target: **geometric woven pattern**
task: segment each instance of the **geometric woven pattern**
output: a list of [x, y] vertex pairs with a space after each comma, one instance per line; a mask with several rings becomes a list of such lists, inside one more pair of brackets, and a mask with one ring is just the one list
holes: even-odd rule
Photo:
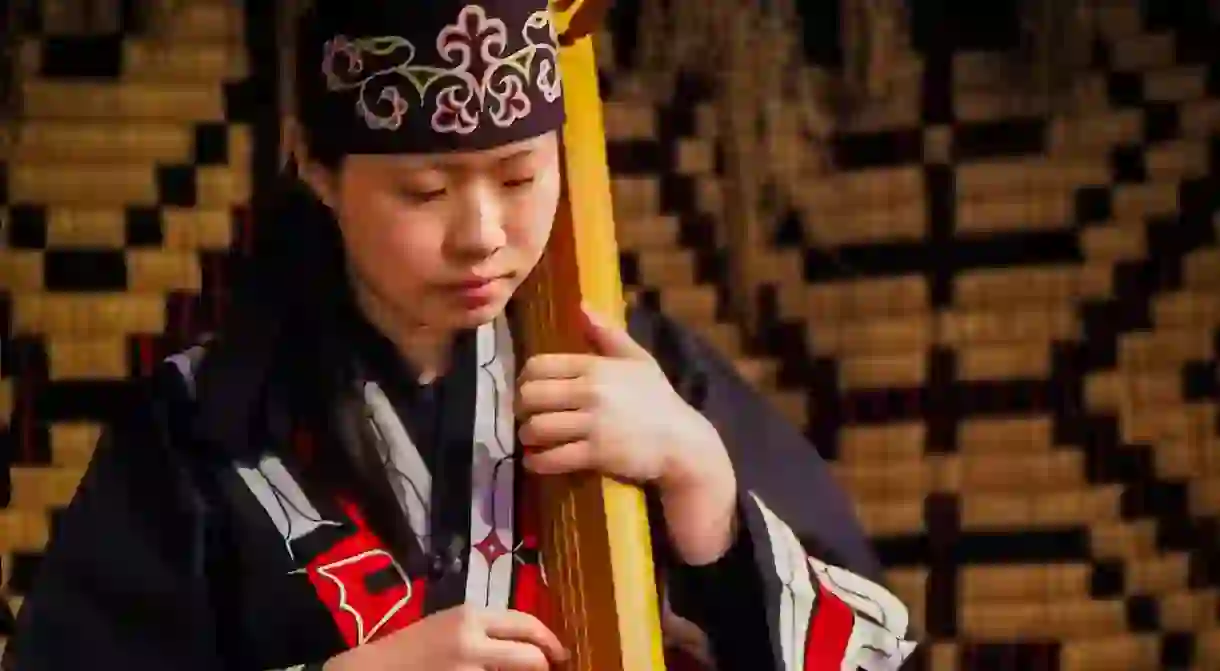
[[[1220, 138], [1220, 69], [1209, 57], [1218, 37], [1199, 0], [1162, 4], [1121, 1], [1102, 6], [1093, 68], [1073, 86], [1071, 107], [1051, 112], [1011, 86], [1001, 64], [1011, 17], [971, 24], [956, 2], [914, 3], [915, 51], [884, 110], [865, 110], [830, 143], [836, 170], [807, 184], [808, 207], [777, 224], [762, 300], [767, 342], [753, 349], [726, 315], [718, 137], [705, 85], [679, 75], [673, 95], [654, 100], [629, 72], [616, 72], [603, 39], [608, 150], [624, 281], [633, 295], [695, 328], [809, 433], [852, 495], [889, 568], [889, 579], [931, 639], [913, 669], [1220, 670], [1220, 420], [1217, 416], [1217, 359], [1220, 354]], [[240, 242], [252, 188], [251, 153], [279, 138], [260, 137], [250, 123], [261, 86], [252, 82], [241, 6], [228, 0], [185, 0], [156, 35], [89, 38], [35, 34], [21, 48], [26, 119], [20, 139], [0, 160], [0, 207], [5, 243], [0, 255], [0, 577], [17, 607], [58, 509], [69, 499], [109, 409], [122, 399], [128, 379], [220, 317], [223, 251]], [[835, 66], [838, 16], [819, 3], [805, 17], [810, 58]]]
[[[1012, 79], [1013, 3], [991, 3], [977, 11], [956, 2], [914, 3], [914, 51], [889, 99], [855, 113], [829, 143], [835, 169], [802, 185], [808, 208], [778, 223], [763, 303], [767, 346], [782, 368], [758, 379], [791, 416], [806, 419], [810, 435], [849, 489], [886, 562], [891, 584], [916, 611], [932, 642], [913, 666], [939, 669], [1220, 669], [1220, 529], [1220, 424], [1217, 417], [1217, 356], [1220, 351], [1220, 224], [1216, 217], [1220, 77], [1209, 48], [1217, 38], [1203, 3], [1102, 3], [1092, 66], [1076, 83], [1060, 109], [1039, 105]], [[699, 294], [710, 311], [714, 285], [727, 289], [709, 217], [720, 213], [715, 179], [684, 169], [677, 146], [695, 146], [715, 163], [718, 137], [705, 87], [680, 77], [672, 97], [654, 103], [633, 94], [629, 76], [611, 77], [612, 98], [653, 119], [656, 141], [610, 144], [612, 169], [646, 185], [634, 201], [664, 200], [660, 210], [682, 224], [651, 231], [667, 243], [648, 261], [674, 273], [648, 276], [621, 232], [625, 275], [670, 312]], [[805, 4], [810, 58], [833, 68], [839, 60], [834, 3]], [[692, 326], [711, 319], [693, 308], [677, 315]], [[692, 290], [686, 266], [693, 263], [698, 282]]]
[[[14, 611], [30, 583], [58, 509], [68, 502], [87, 463], [101, 426], [127, 394], [129, 381], [212, 320], [220, 259], [233, 242], [250, 194], [251, 132], [246, 124], [251, 108], [240, 2], [210, 0], [185, 3], [152, 32], [54, 33], [69, 9], [105, 8], [106, 3], [31, 3], [44, 10], [16, 51], [23, 108], [15, 139], [0, 158], [0, 212], [4, 241], [0, 253], [0, 439], [0, 583]], [[116, 13], [100, 22], [121, 28], [131, 18]], [[10, 623], [0, 613], [0, 647]]]
[[832, 144], [837, 171], [809, 187], [815, 207], [792, 216], [778, 231], [778, 245], [804, 261], [804, 282], [774, 286], [765, 300], [772, 331], [789, 369], [810, 388], [810, 432], [850, 490], [887, 563], [894, 588], [921, 610], [920, 620], [932, 639], [924, 663], [935, 669], [1220, 669], [1220, 426], [1217, 415], [1217, 358], [1220, 340], [1220, 223], [1215, 209], [1220, 188], [1220, 71], [1209, 48], [1218, 36], [1203, 3], [1136, 4], [1102, 2], [1093, 68], [1076, 82], [1068, 108], [1053, 112], [1031, 105], [1003, 67], [1004, 31], [952, 23], [915, 3], [916, 56], [910, 81], [895, 88], [910, 114], [836, 136]]
[[[602, 60], [605, 127], [622, 279], [632, 301], [653, 307], [691, 328], [735, 364], [739, 373], [768, 394], [773, 403], [796, 424], [806, 421], [805, 392], [780, 389], [777, 385], [778, 359], [764, 355], [743, 337], [743, 330], [727, 311], [726, 264], [722, 236], [718, 231], [722, 212], [721, 179], [715, 125], [707, 101], [709, 91], [698, 83], [679, 76], [676, 90], [663, 100], [654, 99], [631, 71], [616, 71], [611, 50], [612, 40], [608, 35], [596, 42]], [[770, 256], [770, 275], [799, 282], [803, 272], [798, 258]]]
[[[698, 104], [707, 93], [689, 82], [679, 81], [679, 87], [690, 84], [692, 89], [675, 91], [667, 100], [655, 100], [630, 72], [615, 72], [610, 37], [598, 40], [603, 74], [604, 119], [621, 271], [625, 287], [634, 301], [656, 308], [692, 328], [733, 362], [744, 377], [765, 390], [786, 414], [799, 422], [804, 422], [804, 394], [778, 391], [775, 387], [777, 364], [773, 358], [757, 356], [743, 339], [741, 326], [730, 318], [725, 308], [724, 261], [717, 232], [720, 203], [720, 178], [715, 137], [706, 108]], [[800, 263], [788, 263], [788, 276], [800, 280]]]

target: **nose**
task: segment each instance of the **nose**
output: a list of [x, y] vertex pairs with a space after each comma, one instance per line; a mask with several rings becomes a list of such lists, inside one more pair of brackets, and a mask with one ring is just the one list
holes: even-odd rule
[[504, 223], [504, 208], [500, 197], [488, 188], [472, 189], [451, 229], [448, 241], [451, 253], [458, 256], [477, 259], [489, 257], [505, 245], [507, 241]]

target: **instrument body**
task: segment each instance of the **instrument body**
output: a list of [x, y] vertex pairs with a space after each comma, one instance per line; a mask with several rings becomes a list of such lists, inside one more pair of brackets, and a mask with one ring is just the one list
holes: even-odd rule
[[[551, 623], [574, 654], [566, 668], [582, 671], [647, 671], [664, 669], [658, 596], [645, 502], [641, 488], [599, 476], [579, 475], [531, 479], [537, 490], [543, 562], [558, 621]], [[563, 133], [564, 188], [550, 241], [542, 260], [516, 297], [517, 331], [523, 357], [541, 353], [590, 351], [580, 324], [582, 303], [621, 326], [625, 317], [596, 63], [591, 33], [605, 11], [606, 0], [558, 0], [552, 6], [562, 45], [559, 57], [567, 116]]]

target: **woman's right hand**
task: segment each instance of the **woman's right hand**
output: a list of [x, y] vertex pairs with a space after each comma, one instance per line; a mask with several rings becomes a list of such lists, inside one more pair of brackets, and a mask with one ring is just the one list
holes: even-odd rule
[[325, 671], [412, 671], [424, 669], [431, 671], [548, 671], [552, 665], [567, 660], [568, 654], [556, 636], [536, 617], [520, 611], [482, 610], [463, 605], [435, 614], [378, 641], [352, 649], [330, 660], [324, 667]]

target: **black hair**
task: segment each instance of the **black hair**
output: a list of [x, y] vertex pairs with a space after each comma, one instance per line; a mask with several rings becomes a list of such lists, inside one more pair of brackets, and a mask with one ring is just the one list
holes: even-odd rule
[[[251, 320], [264, 323], [269, 317], [277, 321], [294, 320], [347, 292], [346, 264], [342, 238], [335, 215], [300, 178], [299, 158], [291, 155], [287, 161], [277, 164], [278, 172], [267, 184], [266, 193], [257, 195], [246, 250], [236, 250], [231, 262], [233, 280], [229, 305], [233, 313], [229, 322], [239, 328]], [[283, 110], [294, 117], [295, 140], [301, 142], [311, 162], [328, 170], [340, 170], [345, 153], [339, 144], [327, 141], [326, 125], [309, 102], [323, 95], [323, 84], [308, 54], [299, 51], [317, 43], [320, 26], [316, 8], [307, 8], [292, 21], [290, 34], [279, 37], [288, 43], [289, 62], [280, 64], [277, 75], [289, 79], [291, 95]], [[267, 129], [267, 139], [282, 135], [278, 132], [284, 121], [281, 114], [276, 117], [275, 134]]]
[[[353, 318], [344, 242], [336, 216], [300, 177], [296, 159], [288, 160], [255, 201], [249, 240], [231, 253], [230, 298], [224, 326], [199, 371], [199, 406], [219, 409], [206, 416], [241, 417], [240, 426], [269, 410], [262, 395], [268, 384], [277, 384], [279, 400], [289, 405], [293, 423], [318, 439], [315, 465], [301, 475], [315, 487], [342, 492], [359, 502], [371, 527], [401, 559], [418, 559], [410, 532], [402, 526], [396, 500], [387, 480], [380, 475], [381, 461], [377, 439], [366, 426], [362, 401], [354, 394], [350, 366], [342, 347], [343, 324]], [[340, 145], [328, 143], [327, 127], [311, 110], [310, 100], [321, 94], [318, 74], [295, 65], [280, 71], [296, 75], [291, 102], [310, 161], [328, 170], [340, 170], [345, 152]], [[311, 12], [297, 21], [297, 31], [318, 30]], [[292, 440], [278, 435], [271, 439], [272, 449], [293, 450]], [[309, 60], [294, 53], [293, 62]], [[299, 37], [296, 44], [317, 42]], [[278, 137], [279, 133], [265, 133], [264, 138]], [[348, 443], [354, 450], [335, 448]]]
[[270, 316], [285, 319], [293, 319], [335, 299], [347, 290], [345, 253], [338, 223], [333, 214], [296, 175], [290, 167], [279, 175], [269, 196], [254, 213], [247, 250], [235, 252], [231, 260], [234, 269], [229, 306], [235, 312], [230, 316], [239, 322], [250, 312], [258, 313], [260, 321]]

